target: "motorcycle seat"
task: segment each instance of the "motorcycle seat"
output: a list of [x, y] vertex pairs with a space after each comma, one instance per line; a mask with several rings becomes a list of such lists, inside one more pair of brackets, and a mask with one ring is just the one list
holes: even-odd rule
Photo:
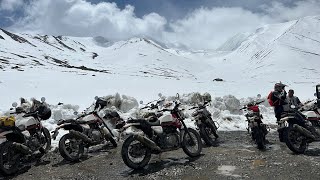
[[161, 121], [157, 120], [154, 122], [150, 122], [144, 119], [131, 119], [126, 122], [128, 123], [145, 123], [151, 126], [160, 126], [160, 122]]
[[64, 124], [65, 123], [69, 123], [82, 124], [86, 124], [89, 122], [81, 120], [67, 119], [65, 120], [61, 119], [63, 120], [59, 120], [57, 124], [58, 125]]

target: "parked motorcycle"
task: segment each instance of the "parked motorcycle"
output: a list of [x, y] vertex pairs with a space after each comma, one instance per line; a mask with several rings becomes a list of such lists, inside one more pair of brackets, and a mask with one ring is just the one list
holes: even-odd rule
[[105, 143], [105, 141], [110, 141], [114, 147], [117, 147], [117, 143], [114, 139], [114, 136], [111, 130], [107, 125], [104, 120], [107, 119], [100, 117], [98, 113], [101, 108], [105, 106], [108, 102], [100, 98], [96, 97], [96, 100], [94, 110], [90, 112], [84, 113], [79, 116], [75, 119], [60, 120], [57, 124], [58, 126], [53, 133], [53, 139], [55, 139], [59, 133], [59, 129], [64, 129], [70, 132], [62, 136], [59, 142], [59, 152], [63, 158], [69, 161], [78, 161], [82, 157], [85, 148], [96, 145]]
[[22, 107], [17, 107], [17, 103], [12, 104], [13, 108], [11, 109], [15, 112], [11, 112], [9, 117], [1, 117], [0, 136], [0, 140], [2, 143], [0, 146], [0, 171], [4, 174], [8, 175], [13, 174], [18, 171], [20, 165], [27, 161], [29, 158], [41, 153], [40, 155], [47, 153], [51, 147], [51, 138], [48, 129], [42, 126], [41, 120], [45, 120], [49, 119], [51, 115], [51, 111], [45, 104], [45, 98], [41, 98], [42, 103], [34, 99], [33, 104], [30, 109], [34, 111], [26, 112]]
[[302, 154], [307, 150], [308, 144], [313, 142], [320, 141], [320, 108], [319, 101], [313, 103], [313, 105], [308, 108], [304, 107], [297, 109], [294, 105], [290, 105], [290, 109], [282, 114], [280, 121], [280, 129], [282, 129], [283, 134], [283, 138], [288, 148], [295, 153]]
[[194, 119], [195, 120], [195, 124], [199, 129], [199, 130], [201, 137], [209, 147], [215, 144], [215, 140], [219, 137], [217, 133], [217, 127], [211, 116], [213, 116], [211, 114], [206, 108], [210, 101], [206, 101], [203, 105], [196, 106], [189, 109], [190, 110], [196, 109], [195, 110], [191, 115]]
[[[162, 152], [175, 150], [181, 148], [188, 156], [193, 157], [199, 156], [201, 152], [202, 148], [201, 139], [199, 135], [195, 129], [187, 128], [184, 122], [185, 116], [184, 118], [183, 109], [179, 109], [180, 102], [176, 101], [175, 100], [173, 109], [163, 109], [158, 112], [163, 112], [162, 116], [158, 118], [155, 122], [150, 122], [145, 119], [134, 119], [128, 120], [126, 125], [124, 127], [126, 133], [130, 135], [126, 139], [123, 144], [121, 151], [121, 155], [124, 162], [129, 168], [137, 169], [145, 167], [148, 163], [151, 157], [151, 154], [158, 154]], [[177, 93], [177, 99], [179, 96]]]
[[251, 135], [252, 139], [257, 145], [258, 149], [265, 149], [266, 141], [266, 139], [265, 138], [267, 133], [268, 133], [266, 125], [262, 122], [263, 117], [260, 113], [260, 110], [258, 105], [265, 101], [264, 100], [259, 102], [254, 101], [249, 103], [239, 110], [245, 110], [245, 117], [247, 118], [248, 126], [248, 131]]

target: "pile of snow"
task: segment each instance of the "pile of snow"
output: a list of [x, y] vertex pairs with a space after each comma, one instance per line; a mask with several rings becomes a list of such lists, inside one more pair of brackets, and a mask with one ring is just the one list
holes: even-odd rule
[[[190, 108], [199, 104], [203, 103], [203, 100], [212, 100], [207, 109], [212, 114], [214, 121], [216, 121], [219, 126], [219, 131], [223, 131], [246, 130], [247, 126], [246, 118], [244, 116], [243, 112], [239, 110], [244, 105], [251, 101], [257, 99], [252, 97], [240, 99], [237, 99], [235, 96], [229, 95], [221, 97], [214, 97], [213, 99], [209, 93], [201, 94], [197, 92], [195, 93], [191, 93], [180, 95], [179, 100], [182, 105], [180, 107], [185, 109], [184, 113], [186, 118], [185, 121], [188, 127], [195, 128], [194, 121], [192, 120], [191, 113], [195, 110], [189, 110]], [[99, 97], [109, 101], [109, 105], [99, 110], [99, 115], [104, 116], [107, 111], [117, 111], [124, 120], [131, 118], [137, 118], [142, 117], [147, 110], [140, 110], [137, 100], [132, 97], [124, 95], [121, 96], [118, 94]], [[52, 114], [51, 118], [42, 122], [45, 127], [48, 128], [51, 133], [57, 126], [57, 122], [62, 119], [69, 119], [76, 118], [75, 112], [80, 110], [78, 105], [66, 104], [60, 104], [58, 105], [49, 105], [52, 111]], [[264, 117], [264, 123], [269, 124], [276, 124], [272, 108], [264, 105], [260, 105], [261, 112]], [[53, 146], [57, 146], [59, 140], [67, 131], [61, 130], [56, 140], [51, 141]], [[89, 112], [93, 110], [95, 105], [94, 101], [85, 111]], [[175, 100], [176, 96], [168, 96], [166, 99], [167, 102]], [[7, 113], [8, 111], [4, 112], [0, 112], [0, 116]], [[113, 128], [114, 124], [106, 122]]]

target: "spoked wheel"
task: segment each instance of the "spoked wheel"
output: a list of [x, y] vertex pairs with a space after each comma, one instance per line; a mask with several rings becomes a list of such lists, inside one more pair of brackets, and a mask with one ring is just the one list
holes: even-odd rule
[[60, 141], [59, 142], [59, 151], [62, 157], [67, 160], [70, 161], [79, 161], [84, 152], [84, 144], [82, 140], [76, 138], [72, 135], [68, 133], [61, 137]]
[[290, 126], [285, 130], [284, 135], [284, 140], [288, 148], [295, 153], [301, 154], [305, 152], [307, 148], [307, 140], [305, 136], [301, 134], [298, 130], [295, 129], [291, 126]]
[[8, 175], [12, 174], [18, 171], [19, 166], [20, 164], [20, 160], [22, 156], [22, 154], [13, 148], [12, 142], [8, 142], [10, 141], [3, 143], [0, 148], [0, 170], [3, 174]]
[[131, 135], [124, 141], [121, 152], [121, 155], [124, 162], [127, 166], [133, 169], [138, 169], [142, 168], [146, 166], [150, 160], [151, 156], [151, 150], [147, 147], [142, 144], [142, 143], [135, 139], [133, 135]]
[[[184, 133], [183, 135], [182, 146], [183, 151], [189, 156], [191, 157], [195, 157], [199, 156], [202, 150], [202, 147], [201, 138], [197, 131], [193, 129], [189, 128], [188, 129], [189, 133], [185, 132]], [[190, 132], [190, 137], [189, 135]]]
[[258, 149], [262, 150], [265, 149], [265, 143], [266, 145], [265, 138], [264, 136], [265, 136], [261, 127], [254, 127], [253, 130], [254, 139], [257, 145]]
[[51, 136], [49, 130], [47, 128], [43, 128], [42, 131], [43, 138], [42, 141], [43, 145], [41, 149], [39, 150], [42, 151], [42, 153], [47, 153], [51, 148]]
[[215, 139], [219, 137], [216, 132], [216, 130], [217, 130], [215, 126], [214, 127], [211, 123], [206, 125], [205, 124], [201, 124], [200, 127], [200, 134], [204, 141], [205, 141], [206, 145], [211, 146], [215, 144]]

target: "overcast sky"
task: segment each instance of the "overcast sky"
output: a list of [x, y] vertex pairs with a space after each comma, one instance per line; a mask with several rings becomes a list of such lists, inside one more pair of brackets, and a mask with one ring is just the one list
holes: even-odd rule
[[265, 24], [278, 23], [296, 19], [306, 16], [315, 15], [320, 15], [320, 0], [218, 0], [117, 0], [113, 1], [93, 0], [0, 0], [0, 27], [8, 29], [17, 32], [29, 32], [53, 35], [84, 36], [103, 36], [111, 40], [119, 40], [137, 36], [149, 37], [168, 44], [174, 44], [183, 46], [194, 49], [215, 49], [229, 38], [238, 33], [243, 32], [249, 32]]

